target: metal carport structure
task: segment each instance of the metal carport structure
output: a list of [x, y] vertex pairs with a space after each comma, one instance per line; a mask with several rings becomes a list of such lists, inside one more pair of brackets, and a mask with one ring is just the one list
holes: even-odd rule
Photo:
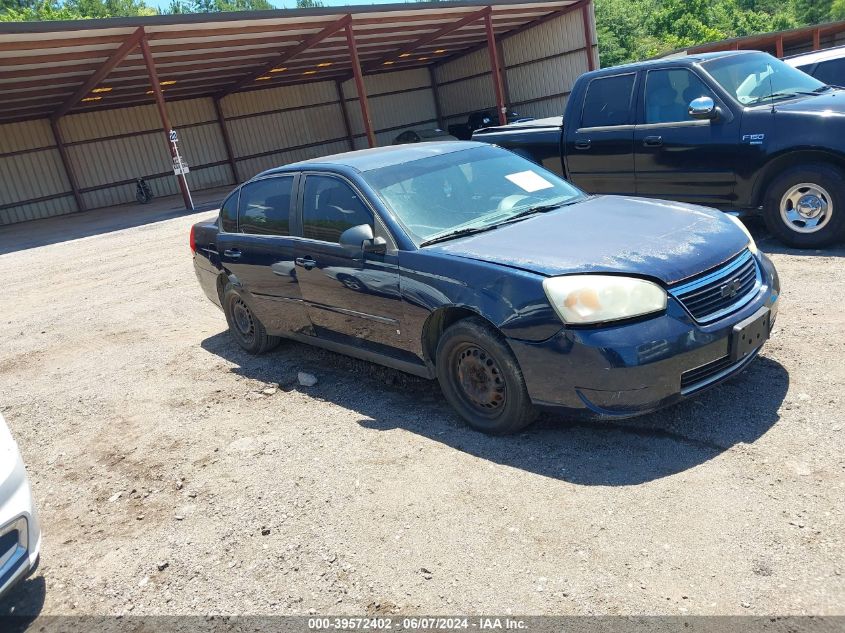
[[[445, 125], [477, 109], [518, 105], [532, 115], [560, 114], [574, 78], [598, 64], [590, 0], [511, 1], [499, 3], [479, 2], [424, 3], [213, 14], [197, 14], [64, 22], [0, 23], [0, 225], [119, 203], [131, 200], [135, 176], [147, 177], [158, 195], [175, 193], [169, 130], [177, 130], [191, 169], [192, 185], [202, 188], [232, 184], [272, 164], [384, 142], [397, 129], [426, 124]], [[183, 175], [177, 178], [187, 206], [191, 206]]]

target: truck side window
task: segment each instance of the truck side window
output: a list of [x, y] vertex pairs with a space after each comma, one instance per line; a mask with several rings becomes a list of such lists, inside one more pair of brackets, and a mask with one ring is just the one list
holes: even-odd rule
[[582, 112], [581, 127], [594, 127], [624, 125], [630, 123], [631, 99], [636, 73], [622, 75], [593, 79], [588, 86]]
[[239, 223], [241, 232], [250, 234], [290, 236], [290, 227], [289, 223], [293, 177], [289, 176], [268, 178], [244, 185], [241, 191], [239, 210]]
[[338, 243], [340, 236], [346, 229], [363, 224], [374, 225], [373, 214], [360, 199], [355, 191], [343, 181], [337, 178], [312, 174], [306, 177], [304, 190], [303, 213], [303, 235], [307, 238], [329, 242]]
[[646, 123], [666, 123], [692, 120], [688, 113], [688, 109], [690, 102], [697, 98], [704, 96], [714, 98], [712, 91], [702, 82], [696, 74], [685, 68], [670, 69], [649, 71], [647, 76], [645, 92]]
[[220, 229], [224, 232], [237, 232], [237, 207], [239, 190], [237, 190], [226, 199], [221, 207], [219, 218], [220, 218]]

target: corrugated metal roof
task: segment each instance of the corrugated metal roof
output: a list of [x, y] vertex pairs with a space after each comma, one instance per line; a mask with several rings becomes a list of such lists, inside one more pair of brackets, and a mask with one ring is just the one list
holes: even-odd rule
[[80, 112], [152, 103], [151, 86], [140, 50], [134, 45], [125, 56], [117, 55], [130, 39], [142, 35], [148, 41], [167, 100], [226, 95], [234, 92], [331, 79], [346, 80], [351, 74], [351, 60], [342, 25], [350, 21], [365, 74], [438, 64], [484, 45], [485, 33], [481, 12], [489, 8], [495, 34], [499, 37], [521, 31], [580, 3], [576, 0], [512, 0], [498, 3], [471, 1], [465, 2], [401, 4], [210, 14], [197, 14], [48, 22], [0, 23], [0, 122], [48, 117], [60, 111], [115, 56], [123, 59], [68, 112]]

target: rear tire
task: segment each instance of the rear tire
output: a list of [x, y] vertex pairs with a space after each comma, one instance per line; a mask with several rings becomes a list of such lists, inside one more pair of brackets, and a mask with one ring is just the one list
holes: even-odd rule
[[815, 163], [793, 167], [782, 172], [769, 185], [764, 202], [764, 220], [769, 231], [785, 244], [795, 248], [818, 248], [826, 246], [845, 238], [845, 184], [842, 171], [830, 165]]
[[436, 369], [438, 381], [447, 400], [460, 415], [475, 429], [492, 435], [502, 435], [517, 432], [535, 420], [536, 412], [528, 395], [523, 375], [516, 359], [501, 335], [479, 318], [474, 317], [459, 321], [447, 329], [440, 338], [436, 354]]
[[281, 338], [268, 335], [264, 326], [254, 314], [242, 295], [240, 290], [231, 283], [227, 283], [223, 293], [223, 306], [230, 332], [235, 341], [246, 351], [252, 354], [261, 354], [274, 348], [280, 343]]

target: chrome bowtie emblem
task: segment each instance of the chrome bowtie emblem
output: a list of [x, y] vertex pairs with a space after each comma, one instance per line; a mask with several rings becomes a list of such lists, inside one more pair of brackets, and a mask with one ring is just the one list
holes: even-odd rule
[[721, 286], [720, 293], [723, 298], [731, 298], [738, 294], [741, 287], [740, 279], [736, 278], [732, 280]]

